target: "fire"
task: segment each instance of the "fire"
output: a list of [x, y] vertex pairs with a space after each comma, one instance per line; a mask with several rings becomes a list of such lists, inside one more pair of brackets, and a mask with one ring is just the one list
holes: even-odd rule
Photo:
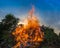
[[27, 18], [28, 19], [23, 20], [23, 21], [18, 23], [18, 25], [14, 31], [15, 32], [11, 32], [13, 33], [11, 34], [15, 36], [14, 40], [17, 42], [16, 45], [13, 46], [13, 48], [25, 48], [27, 46], [31, 46], [35, 43], [37, 43], [43, 41], [44, 33], [41, 31], [39, 22], [36, 16], [34, 16], [34, 8], [31, 9], [33, 10], [30, 10], [29, 14]]

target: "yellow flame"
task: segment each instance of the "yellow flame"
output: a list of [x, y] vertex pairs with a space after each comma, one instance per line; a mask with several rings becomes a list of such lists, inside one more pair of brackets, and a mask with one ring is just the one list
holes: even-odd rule
[[19, 47], [20, 48], [21, 44], [25, 45], [24, 46], [24, 47], [28, 45], [27, 43], [30, 42], [30, 43], [35, 42], [33, 43], [38, 42], [39, 42], [43, 41], [44, 33], [41, 31], [39, 22], [38, 21], [37, 17], [33, 15], [34, 11], [34, 8], [31, 9], [33, 10], [30, 10], [28, 18], [23, 21], [24, 22], [19, 22], [17, 27], [16, 28], [14, 32], [11, 33], [15, 36], [15, 41], [18, 43], [12, 48], [16, 48]]

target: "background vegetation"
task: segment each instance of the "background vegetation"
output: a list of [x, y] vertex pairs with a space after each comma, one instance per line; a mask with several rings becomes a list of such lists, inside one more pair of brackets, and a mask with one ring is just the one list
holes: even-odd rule
[[[16, 27], [17, 23], [19, 20], [18, 18], [14, 17], [15, 16], [11, 14], [7, 14], [9, 15], [6, 15], [4, 19], [2, 19], [2, 21], [0, 23], [0, 48], [10, 48], [14, 45], [15, 41], [14, 42], [13, 37], [11, 33]], [[44, 33], [44, 41], [40, 43], [42, 44], [38, 45], [37, 44], [38, 48], [60, 48], [60, 32], [58, 36], [56, 33], [55, 33], [53, 28], [47, 27], [43, 25], [42, 24], [41, 29]], [[36, 48], [36, 47], [35, 46], [35, 48]]]

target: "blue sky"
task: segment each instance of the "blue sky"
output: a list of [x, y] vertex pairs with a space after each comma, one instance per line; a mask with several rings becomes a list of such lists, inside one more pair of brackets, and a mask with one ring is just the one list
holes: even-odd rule
[[21, 17], [27, 14], [30, 9], [31, 9], [32, 5], [33, 4], [35, 8], [35, 12], [37, 15], [37, 16], [41, 17], [39, 18], [41, 22], [41, 23], [48, 26], [49, 25], [54, 28], [55, 28], [55, 32], [57, 33], [60, 32], [60, 0], [0, 0], [0, 20], [3, 19], [5, 15], [11, 13], [15, 15], [17, 17]]

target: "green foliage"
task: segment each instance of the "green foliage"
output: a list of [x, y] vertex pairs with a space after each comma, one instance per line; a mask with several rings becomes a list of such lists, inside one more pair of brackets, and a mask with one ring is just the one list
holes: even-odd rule
[[44, 26], [42, 26], [42, 27], [44, 34], [44, 41], [42, 43], [42, 47], [48, 46], [48, 48], [50, 47], [53, 48], [54, 47], [55, 48], [60, 47], [60, 42], [59, 44], [60, 40], [59, 42], [59, 36], [55, 33], [53, 28], [48, 27]]
[[2, 29], [9, 30], [13, 28], [11, 27], [15, 27], [17, 23], [18, 19], [13, 16], [15, 15], [9, 14], [4, 17], [6, 18], [2, 20], [2, 22], [4, 26], [4, 28]]
[[[13, 40], [11, 36], [12, 36], [11, 33], [15, 28], [17, 24], [18, 20], [18, 18], [15, 18], [14, 15], [10, 14], [6, 15], [4, 19], [0, 22], [0, 42], [3, 46], [4, 43], [8, 45], [10, 45], [10, 44], [12, 41]], [[3, 45], [2, 43], [3, 41]]]

